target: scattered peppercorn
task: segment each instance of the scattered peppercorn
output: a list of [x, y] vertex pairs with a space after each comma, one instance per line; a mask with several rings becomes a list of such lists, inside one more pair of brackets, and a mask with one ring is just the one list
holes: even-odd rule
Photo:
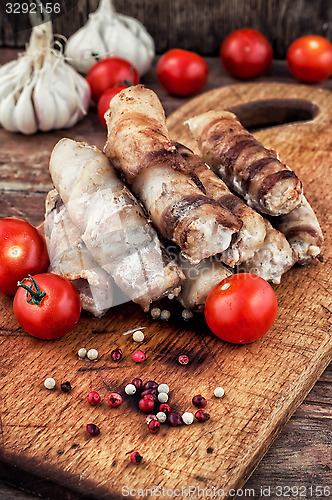
[[145, 361], [146, 357], [145, 353], [141, 351], [135, 351], [132, 356], [134, 362], [139, 363]]
[[108, 397], [108, 403], [110, 406], [114, 408], [120, 406], [122, 403], [122, 398], [120, 394], [116, 393], [111, 393]]
[[160, 429], [161, 424], [160, 423], [157, 419], [152, 419], [154, 420], [151, 420], [148, 426], [149, 430], [153, 433], [157, 433]]
[[154, 307], [156, 308], [152, 308], [150, 312], [151, 316], [153, 319], [157, 319], [160, 318], [161, 312], [160, 308]]
[[159, 406], [159, 411], [165, 413], [166, 413], [166, 415], [171, 412], [171, 408], [168, 403], [164, 403]]
[[86, 431], [92, 436], [96, 436], [100, 434], [100, 430], [98, 426], [94, 424], [90, 423], [86, 425]]
[[146, 424], [147, 424], [148, 426], [152, 419], [153, 420], [157, 419], [157, 416], [153, 414], [149, 414], [145, 419]]
[[144, 335], [142, 331], [138, 330], [133, 333], [133, 341], [135, 342], [139, 342], [137, 343], [143, 342], [144, 338]]
[[162, 403], [166, 403], [167, 402], [169, 398], [167, 393], [161, 392], [158, 395], [158, 401]]
[[193, 318], [193, 313], [192, 311], [188, 309], [184, 309], [182, 312], [182, 318], [185, 320], [189, 320]]
[[99, 393], [95, 391], [91, 391], [88, 395], [87, 398], [87, 402], [90, 404], [94, 406], [100, 403], [101, 398], [100, 397]]
[[160, 319], [164, 321], [168, 321], [170, 319], [171, 315], [170, 311], [165, 309], [166, 310], [162, 310], [160, 315]]
[[95, 360], [97, 359], [99, 354], [97, 350], [95, 349], [91, 349], [87, 352], [87, 356], [89, 360]]
[[138, 464], [142, 461], [143, 457], [136, 451], [132, 453], [131, 454], [130, 458], [131, 462]]
[[44, 385], [48, 390], [53, 390], [55, 387], [56, 383], [54, 379], [50, 377], [45, 380]]
[[139, 378], [134, 378], [132, 382], [132, 384], [136, 387], [137, 391], [140, 391], [142, 389], [143, 383], [141, 379]]
[[167, 415], [167, 420], [172, 426], [176, 427], [177, 426], [183, 425], [183, 423], [182, 418], [180, 414], [176, 412], [172, 412]]
[[162, 423], [166, 422], [167, 418], [167, 417], [166, 413], [162, 412], [158, 412], [156, 415], [156, 417], [160, 423]]
[[178, 362], [182, 365], [187, 365], [189, 362], [189, 357], [187, 355], [183, 354], [178, 357]]
[[154, 404], [155, 404], [153, 400], [146, 396], [139, 401], [139, 406], [140, 410], [146, 413], [150, 413], [154, 408]]
[[163, 383], [164, 384], [160, 384], [157, 388], [159, 393], [164, 393], [168, 394], [169, 392], [169, 387], [168, 385]]
[[125, 387], [125, 393], [128, 395], [133, 395], [135, 394], [137, 390], [134, 384], [127, 384]]
[[115, 361], [119, 361], [121, 359], [122, 355], [122, 350], [119, 348], [116, 349], [111, 352], [111, 356], [114, 362]]
[[87, 349], [83, 348], [80, 348], [78, 352], [78, 356], [82, 359], [86, 358], [87, 354], [88, 350], [87, 352]]
[[192, 424], [194, 420], [194, 415], [190, 412], [186, 412], [182, 415], [182, 419], [185, 424], [188, 425]]
[[210, 414], [204, 410], [198, 410], [195, 414], [195, 418], [200, 422], [204, 422], [210, 419]]
[[147, 382], [143, 385], [143, 390], [152, 389], [156, 389], [156, 391], [158, 387], [158, 383], [154, 381], [151, 380]]
[[192, 402], [196, 407], [201, 408], [205, 408], [207, 404], [207, 400], [201, 395], [197, 395], [192, 398]]
[[221, 387], [216, 387], [214, 391], [214, 393], [215, 397], [220, 398], [224, 396], [225, 392], [223, 388]]
[[71, 385], [69, 381], [65, 381], [67, 382], [62, 383], [60, 387], [61, 387], [61, 390], [65, 393], [67, 393], [71, 391]]

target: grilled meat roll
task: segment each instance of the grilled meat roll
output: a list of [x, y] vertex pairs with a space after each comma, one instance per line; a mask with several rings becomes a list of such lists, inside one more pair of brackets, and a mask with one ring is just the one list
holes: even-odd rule
[[113, 304], [113, 281], [110, 275], [103, 269], [98, 264], [91, 256], [81, 238], [81, 234], [70, 218], [66, 207], [63, 203], [57, 191], [54, 189], [47, 194], [45, 206], [45, 214], [44, 229], [50, 262], [49, 272], [61, 275], [70, 280], [79, 293], [81, 300], [82, 308], [92, 313], [93, 315], [98, 317], [104, 314]]
[[169, 138], [163, 109], [156, 93], [138, 84], [123, 90], [112, 99], [109, 109], [105, 116], [108, 128], [108, 136], [104, 151], [113, 165], [122, 172], [133, 191], [140, 199], [154, 224], [163, 237], [176, 243], [180, 248], [184, 256], [193, 263], [197, 263], [203, 259], [224, 251], [229, 247], [233, 235], [237, 233], [242, 225], [241, 220], [215, 201], [205, 196], [197, 186], [188, 176], [181, 172], [183, 159]]
[[296, 208], [288, 214], [278, 217], [275, 223], [276, 228], [284, 234], [295, 252], [298, 264], [307, 264], [320, 254], [323, 241], [323, 234], [316, 216], [312, 208], [304, 196], [303, 196], [300, 206]]
[[233, 273], [220, 262], [214, 258], [203, 259], [200, 263], [193, 265], [187, 260], [182, 260], [180, 266], [186, 277], [186, 280], [182, 287], [181, 292], [177, 298], [182, 305], [187, 309], [199, 311], [203, 310], [206, 299], [209, 294], [218, 283], [232, 274]]
[[265, 220], [266, 228], [266, 236], [263, 244], [257, 251], [252, 258], [243, 263], [239, 266], [238, 271], [256, 274], [261, 277], [276, 284], [279, 284], [281, 280], [281, 276], [295, 264], [296, 260], [296, 256], [284, 235], [275, 229], [273, 227], [267, 220]]
[[236, 240], [232, 242], [229, 248], [221, 253], [220, 258], [224, 263], [232, 267], [241, 263], [251, 258], [263, 243], [266, 233], [266, 227], [263, 217], [250, 207], [240, 198], [231, 193], [226, 184], [218, 177], [214, 173], [203, 161], [199, 156], [194, 154], [191, 150], [179, 143], [174, 143], [178, 151], [182, 156], [184, 160], [185, 171], [200, 188], [204, 194], [218, 202], [235, 215], [240, 218], [243, 224], [239, 232]]
[[111, 275], [116, 283], [129, 299], [141, 305], [144, 310], [148, 310], [150, 303], [171, 292], [177, 295], [180, 290], [180, 284], [185, 278], [178, 266], [168, 256], [165, 249], [161, 244], [156, 232], [146, 218], [142, 208], [135, 198], [119, 179], [105, 155], [95, 147], [68, 139], [61, 139], [54, 148], [50, 160], [50, 171], [53, 182], [68, 210], [69, 216], [82, 234], [82, 239], [90, 253], [100, 266]]
[[302, 185], [294, 172], [286, 165], [280, 162], [275, 151], [268, 150], [251, 135], [241, 124], [234, 114], [227, 111], [209, 111], [192, 118], [187, 121], [191, 132], [198, 144], [204, 161], [211, 167], [214, 172], [224, 180], [229, 187], [241, 195], [251, 207], [266, 214], [276, 216], [288, 213], [300, 204], [302, 193]]

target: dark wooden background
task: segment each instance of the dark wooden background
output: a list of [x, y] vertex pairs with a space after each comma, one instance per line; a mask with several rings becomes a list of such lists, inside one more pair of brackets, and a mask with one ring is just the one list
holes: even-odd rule
[[[332, 0], [112, 0], [118, 12], [136, 17], [145, 25], [155, 41], [157, 54], [173, 47], [178, 47], [195, 51], [204, 55], [217, 55], [222, 41], [231, 31], [243, 27], [250, 27], [258, 29], [267, 36], [274, 48], [274, 57], [278, 59], [285, 58], [287, 49], [291, 42], [300, 36], [307, 34], [319, 34], [332, 40]], [[96, 9], [100, 0], [77, 0], [77, 6], [64, 15], [54, 20], [54, 32], [68, 37], [86, 22], [88, 14]], [[15, 47], [23, 47], [29, 38], [29, 31], [14, 32], [5, 15], [0, 15], [0, 46]], [[8, 0], [2, 0], [0, 6], [4, 6]]]

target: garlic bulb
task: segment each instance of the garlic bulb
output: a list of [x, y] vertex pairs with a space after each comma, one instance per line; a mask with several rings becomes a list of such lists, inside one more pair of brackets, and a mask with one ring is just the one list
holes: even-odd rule
[[52, 25], [50, 21], [32, 28], [32, 32], [27, 50], [16, 59], [0, 67], [0, 124], [8, 131], [26, 134], [33, 134], [39, 130], [44, 131], [71, 127], [85, 115], [88, 108], [90, 96], [90, 89], [87, 81], [65, 62], [63, 54], [52, 48], [53, 37]]
[[154, 43], [152, 38], [148, 33], [145, 28], [137, 19], [117, 13], [114, 8], [111, 0], [101, 0], [98, 8], [94, 13], [90, 14], [87, 23], [70, 37], [66, 45], [65, 54], [69, 61], [77, 71], [86, 74], [92, 65], [98, 60], [107, 57], [119, 57], [128, 60], [136, 69], [140, 75], [145, 74], [150, 67], [155, 54]]

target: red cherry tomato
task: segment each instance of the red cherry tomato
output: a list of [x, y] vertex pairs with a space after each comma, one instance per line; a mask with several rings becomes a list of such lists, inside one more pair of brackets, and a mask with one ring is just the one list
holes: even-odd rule
[[171, 49], [164, 54], [160, 59], [157, 66], [157, 76], [160, 83], [168, 92], [175, 95], [184, 96], [192, 95], [200, 91], [204, 86], [207, 80], [209, 71], [207, 64], [203, 58], [196, 53], [180, 49]]
[[240, 344], [250, 343], [262, 337], [271, 327], [275, 320], [277, 313], [277, 300], [274, 291], [267, 281], [253, 274], [247, 273], [239, 273], [231, 276], [223, 280], [212, 290], [207, 298], [205, 306], [205, 315], [206, 321], [209, 327], [215, 335], [228, 342]]
[[220, 48], [220, 57], [222, 64], [228, 73], [237, 78], [244, 79], [254, 78], [265, 74], [271, 66], [273, 54], [273, 50], [268, 40], [257, 30], [249, 28], [244, 28], [235, 31], [226, 37]]
[[98, 107], [97, 105], [98, 113], [99, 117], [102, 123], [106, 126], [106, 122], [104, 116], [104, 115], [109, 108], [110, 102], [114, 96], [122, 90], [128, 87], [127, 85], [121, 85], [119, 86], [107, 89], [101, 96], [98, 101]]
[[132, 84], [136, 85], [139, 80], [138, 72], [131, 63], [124, 59], [114, 57], [110, 57], [101, 60], [92, 66], [86, 76], [86, 79], [90, 86], [92, 99], [97, 103], [102, 94], [108, 89], [122, 84], [127, 81]]
[[320, 36], [309, 35], [296, 39], [290, 46], [287, 52], [287, 62], [289, 70], [295, 78], [301, 81], [311, 83], [320, 82], [328, 78], [332, 73], [332, 44], [326, 39]]
[[29, 274], [34, 274], [44, 272], [48, 269], [49, 259], [46, 244], [44, 239], [35, 227], [26, 221], [15, 218], [4, 218], [0, 220], [0, 293], [14, 295], [17, 289], [17, 282]]
[[23, 285], [27, 286], [31, 291], [28, 291], [22, 287], [19, 287], [14, 297], [13, 306], [15, 317], [22, 327], [31, 335], [38, 338], [48, 340], [55, 339], [61, 337], [73, 329], [80, 317], [81, 309], [81, 304], [79, 295], [77, 291], [68, 279], [58, 275], [49, 273], [43, 273], [27, 278], [22, 281]]

